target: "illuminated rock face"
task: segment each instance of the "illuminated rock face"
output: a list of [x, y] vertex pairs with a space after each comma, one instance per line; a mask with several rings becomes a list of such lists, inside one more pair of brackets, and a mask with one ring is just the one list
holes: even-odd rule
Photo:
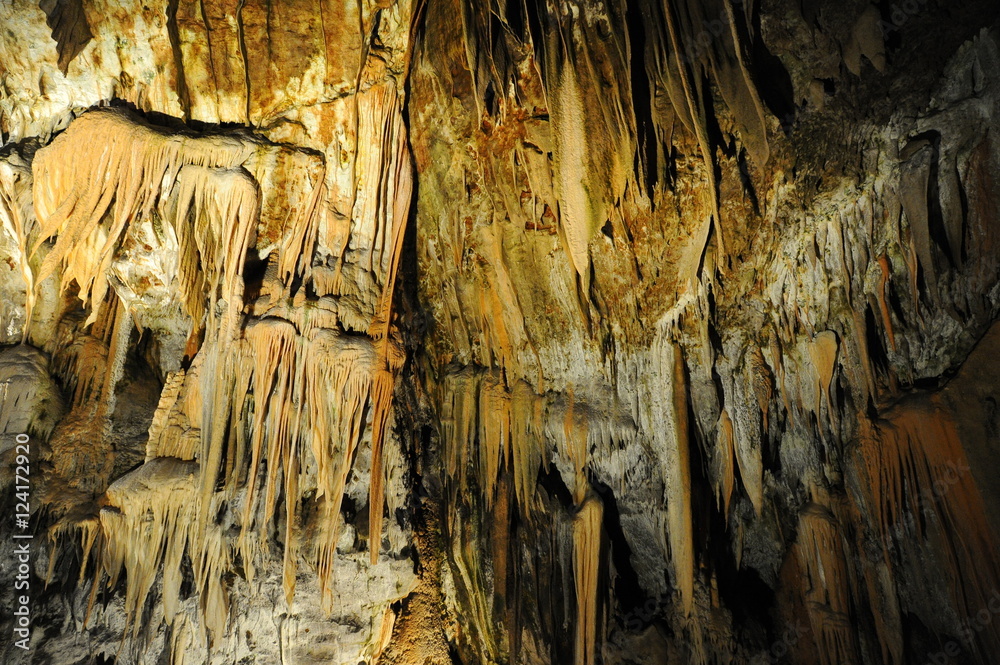
[[[13, 465], [18, 433], [32, 436], [33, 636], [28, 652], [0, 640], [2, 662], [89, 663], [858, 663], [991, 662], [1000, 649], [1000, 503], [997, 389], [1000, 299], [1000, 33], [996, 7], [841, 3], [674, 1], [523, 3], [427, 2], [16, 0], [0, 7], [0, 457]], [[0, 577], [13, 581], [13, 539], [4, 536]], [[3, 502], [14, 514], [15, 488], [5, 480]]]

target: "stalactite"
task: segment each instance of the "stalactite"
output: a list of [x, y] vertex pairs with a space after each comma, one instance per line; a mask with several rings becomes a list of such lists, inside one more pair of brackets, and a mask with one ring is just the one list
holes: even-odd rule
[[[107, 488], [113, 470], [112, 419], [116, 406], [118, 385], [122, 377], [133, 323], [124, 305], [112, 292], [107, 297], [90, 335], [83, 336], [81, 345], [64, 349], [66, 366], [78, 374], [78, 380], [71, 393], [70, 410], [53, 431], [49, 441], [51, 465], [48, 491], [45, 498], [45, 506], [50, 516], [52, 534], [72, 530], [74, 521], [88, 518], [96, 498]], [[51, 554], [57, 558], [62, 549], [57, 548]]]
[[[931, 246], [931, 236], [929, 224], [928, 191], [931, 162], [936, 152], [927, 140], [917, 140], [903, 150], [912, 157], [901, 167], [899, 196], [910, 230], [912, 251], [918, 259], [925, 277], [924, 282], [932, 298], [937, 298], [937, 272], [934, 264]], [[911, 266], [911, 277], [916, 281], [917, 277], [916, 266]]]
[[[392, 245], [381, 250], [390, 268], [370, 333], [378, 342], [345, 338], [308, 320], [299, 328], [277, 319], [254, 321], [240, 333], [243, 310], [243, 265], [258, 228], [260, 205], [257, 182], [243, 167], [259, 144], [243, 136], [200, 137], [162, 132], [120, 112], [101, 109], [84, 115], [35, 159], [35, 205], [41, 228], [38, 244], [55, 235], [57, 241], [43, 263], [38, 282], [62, 266], [64, 286], [73, 278], [81, 285], [80, 298], [91, 304], [88, 323], [101, 321], [108, 263], [134, 218], [158, 214], [173, 225], [179, 246], [178, 279], [184, 309], [206, 338], [191, 367], [169, 377], [150, 430], [147, 465], [166, 455], [199, 462], [198, 524], [207, 524], [218, 478], [226, 468], [226, 486], [231, 495], [249, 454], [241, 536], [238, 545], [251, 576], [259, 546], [249, 533], [258, 501], [262, 501], [264, 522], [271, 520], [279, 498], [279, 478], [285, 505], [284, 587], [289, 604], [294, 592], [298, 541], [297, 508], [301, 498], [298, 473], [308, 450], [319, 465], [317, 499], [326, 518], [316, 554], [325, 606], [330, 609], [331, 583], [342, 494], [363, 429], [362, 414], [370, 399], [373, 408], [371, 505], [373, 534], [379, 534], [384, 503], [382, 453], [395, 381], [405, 358], [388, 329], [412, 186], [406, 141], [395, 140], [394, 173], [398, 182], [391, 201]], [[322, 186], [313, 186], [307, 206], [285, 241], [276, 266], [278, 279], [287, 281], [293, 273], [308, 276]], [[113, 376], [120, 375], [119, 351], [126, 347], [115, 341], [108, 360], [93, 365]], [[173, 580], [185, 542], [164, 560], [164, 575]], [[262, 498], [256, 488], [257, 471], [267, 459]], [[211, 587], [202, 602], [219, 605], [218, 591]], [[380, 536], [372, 535], [372, 562], [377, 562]], [[85, 373], [76, 391], [93, 392]], [[330, 402], [318, 396], [329, 389], [338, 397]], [[133, 612], [141, 598], [131, 596]], [[143, 579], [133, 593], [142, 595]], [[110, 211], [110, 228], [102, 225]], [[97, 144], [106, 146], [93, 156]]]
[[106, 492], [107, 505], [101, 509], [100, 518], [105, 547], [100, 555], [103, 568], [109, 579], [108, 587], [114, 587], [123, 569], [127, 572], [125, 607], [128, 623], [134, 640], [142, 625], [142, 616], [148, 595], [162, 566], [164, 571], [163, 582], [164, 619], [171, 624], [176, 616], [181, 579], [181, 561], [185, 550], [190, 554], [196, 588], [200, 596], [202, 617], [212, 639], [221, 638], [228, 620], [228, 606], [221, 576], [229, 567], [229, 549], [219, 528], [198, 520], [197, 463], [159, 457], [115, 481]]
[[[514, 599], [509, 596], [508, 591], [512, 573], [509, 559], [511, 551], [510, 533], [511, 527], [509, 473], [504, 473], [498, 478], [497, 487], [497, 493], [492, 506], [492, 514], [493, 518], [490, 530], [492, 545], [493, 577], [493, 596], [500, 600], [505, 610], [510, 608]], [[512, 637], [512, 627], [508, 621], [506, 626], [508, 639]], [[505, 619], [511, 616], [505, 611]]]
[[882, 18], [880, 13], [875, 6], [868, 6], [860, 15], [853, 26], [850, 40], [845, 46], [843, 57], [845, 66], [856, 76], [862, 76], [862, 56], [866, 57], [879, 72], [883, 72], [886, 66], [885, 35], [881, 24]]
[[678, 486], [671, 489], [667, 508], [671, 554], [678, 581], [684, 613], [689, 616], [693, 607], [695, 566], [694, 549], [694, 539], [691, 509], [691, 481], [687, 383], [683, 353], [677, 345], [672, 348], [673, 359], [672, 384], [672, 418], [674, 429], [672, 433], [675, 449], [671, 457], [676, 467], [674, 478]]
[[838, 343], [836, 334], [831, 331], [825, 331], [816, 335], [809, 344], [809, 359], [815, 375], [818, 388], [815, 405], [813, 410], [819, 420], [821, 405], [821, 399], [825, 399], [831, 428], [836, 433], [836, 423], [834, 402], [830, 399], [830, 391], [838, 350]]
[[[720, 361], [725, 373], [733, 378], [724, 383], [726, 405], [720, 418], [723, 429], [721, 436], [728, 437], [725, 427], [731, 430], [734, 456], [739, 476], [756, 513], [761, 515], [764, 505], [764, 479], [763, 448], [761, 433], [761, 419], [757, 409], [758, 401], [753, 384], [755, 373], [752, 354], [745, 354], [740, 363], [730, 363], [724, 356]], [[729, 351], [739, 353], [738, 346], [730, 345]]]
[[594, 665], [597, 639], [598, 594], [603, 512], [601, 500], [591, 494], [583, 501], [573, 521], [573, 565], [577, 606], [575, 649], [575, 665]]
[[881, 277], [877, 293], [876, 294], [883, 322], [889, 342], [891, 350], [895, 351], [896, 347], [895, 338], [889, 309], [886, 301], [888, 292], [888, 285], [891, 273], [889, 266], [887, 257], [883, 255], [879, 257], [878, 262], [881, 272]]
[[100, 419], [107, 418], [114, 412], [117, 398], [116, 389], [124, 371], [125, 357], [127, 353], [129, 337], [132, 331], [133, 323], [131, 317], [128, 313], [124, 304], [120, 299], [114, 298], [117, 302], [112, 327], [100, 398], [97, 401], [97, 412], [96, 417]]
[[959, 268], [963, 265], [963, 248], [965, 241], [965, 214], [963, 210], [963, 186], [954, 155], [942, 155], [938, 168], [938, 184], [939, 200], [949, 253], [949, 258], [954, 267]]
[[531, 507], [538, 471], [542, 463], [542, 452], [540, 448], [539, 437], [542, 430], [542, 400], [535, 395], [533, 390], [525, 381], [518, 381], [513, 388], [510, 408], [511, 414], [511, 457], [510, 464], [513, 470], [515, 490], [518, 505], [524, 517], [530, 515]]
[[[184, 231], [179, 232], [182, 250], [180, 277], [190, 312], [197, 328], [203, 295], [199, 293], [197, 299], [192, 293], [195, 283], [208, 291], [205, 356], [201, 370], [202, 396], [201, 501], [201, 520], [205, 522], [210, 501], [221, 467], [226, 428], [219, 426], [230, 422], [233, 395], [227, 377], [234, 376], [233, 358], [227, 348], [236, 343], [243, 307], [243, 264], [257, 225], [258, 205], [256, 184], [245, 171], [236, 169], [222, 172], [210, 172], [199, 166], [186, 166], [178, 174], [178, 198], [176, 220], [182, 224], [190, 216], [194, 217], [198, 251], [206, 265], [200, 266], [191, 260], [194, 245]], [[219, 300], [225, 303], [222, 319], [217, 321]], [[202, 269], [207, 279], [202, 283]]]
[[370, 532], [370, 560], [372, 564], [377, 563], [381, 544], [384, 502], [384, 486], [383, 449], [385, 433], [395, 385], [395, 373], [387, 367], [382, 367], [376, 370], [372, 383], [372, 399], [374, 406], [372, 437], [372, 468], [370, 484], [369, 501], [370, 514], [369, 518]]
[[480, 386], [479, 399], [479, 464], [481, 485], [485, 494], [487, 506], [492, 505], [496, 495], [496, 488], [501, 470], [502, 463], [510, 459], [511, 423], [512, 416], [510, 392], [497, 378], [487, 377]]
[[145, 462], [157, 457], [173, 457], [187, 461], [194, 460], [200, 447], [200, 418], [193, 424], [188, 422], [186, 415], [199, 413], [192, 407], [191, 398], [200, 398], [200, 385], [197, 380], [197, 364], [188, 369], [168, 374], [149, 428]]
[[[729, 53], [724, 58], [712, 54], [712, 66], [714, 78], [727, 105], [741, 127], [740, 136], [752, 158], [761, 168], [768, 162], [770, 154], [765, 110], [744, 56], [744, 47], [740, 34], [741, 22], [737, 20], [733, 3], [721, 0], [729, 33], [723, 41]], [[753, 26], [749, 15], [753, 11], [747, 2], [748, 15], [744, 17], [746, 27]], [[684, 44], [694, 44], [693, 34], [687, 33]]]
[[[968, 472], [968, 462], [951, 415], [939, 404], [936, 397], [910, 399], [895, 407], [876, 423], [862, 421], [857, 461], [869, 492], [866, 498], [878, 526], [883, 546], [887, 551], [891, 544], [907, 558], [922, 563], [921, 549], [929, 543], [942, 565], [954, 608], [962, 619], [972, 619], [979, 610], [988, 606], [990, 593], [1000, 586], [996, 539], [987, 522], [983, 500], [973, 478]], [[1000, 633], [992, 628], [974, 634], [968, 642], [980, 654], [995, 653], [1000, 645]]]
[[413, 185], [413, 178], [410, 154], [405, 140], [400, 135], [395, 142], [394, 169], [396, 188], [392, 202], [391, 229], [392, 244], [387, 257], [389, 268], [373, 321], [367, 333], [377, 341], [378, 364], [372, 367], [372, 399], [374, 407], [372, 437], [372, 472], [369, 495], [370, 559], [372, 563], [377, 562], [381, 543], [382, 514], [384, 503], [382, 456], [384, 437], [396, 379], [406, 358], [390, 341], [390, 327], [393, 308], [395, 283], [401, 259]]
[[[783, 557], [807, 582], [791, 582], [823, 663], [851, 662], [878, 652], [887, 665], [954, 628], [951, 612], [927, 618], [911, 571], [935, 562], [959, 619], [979, 609], [999, 580], [994, 539], [972, 476], [954, 480], [950, 460], [965, 464], [955, 422], [896, 390], [947, 376], [997, 311], [991, 221], [995, 122], [979, 137], [962, 134], [992, 113], [995, 34], [963, 48], [970, 67], [890, 113], [880, 93], [904, 88], [910, 73], [903, 61], [864, 86], [842, 85], [867, 57], [880, 72], [886, 59], [876, 6], [857, 15], [802, 7], [764, 8], [752, 0], [641, 0], [628, 3], [357, 3], [357, 43], [341, 50], [326, 0], [318, 6], [325, 60], [296, 52], [295, 79], [255, 86], [252, 100], [251, 61], [270, 76], [290, 49], [270, 48], [262, 58], [247, 52], [244, 35], [310, 31], [316, 19], [239, 1], [234, 25], [219, 3], [193, 8], [169, 2], [165, 52], [132, 53], [144, 40], [106, 37], [123, 18], [96, 21], [93, 48], [51, 81], [49, 71], [18, 82], [9, 38], [0, 45], [14, 66], [0, 86], [1, 139], [19, 138], [25, 127], [69, 127], [34, 157], [34, 214], [25, 208], [26, 170], [15, 186], [0, 155], [0, 216], [18, 237], [11, 279], [28, 287], [24, 337], [53, 352], [51, 365], [8, 348], [0, 356], [3, 407], [37, 403], [56, 390], [17, 374], [53, 372], [76, 407], [53, 432], [53, 419], [29, 422], [32, 434], [54, 434], [44, 453], [52, 550], [82, 548], [81, 578], [96, 560], [113, 584], [126, 574], [125, 611], [132, 637], [142, 632], [154, 592], [170, 628], [157, 662], [202, 660], [197, 631], [232, 639], [230, 652], [204, 657], [216, 661], [245, 647], [242, 627], [227, 635], [227, 580], [236, 590], [271, 588], [281, 576], [280, 658], [310, 607], [292, 603], [303, 562], [316, 565], [321, 609], [341, 611], [334, 578], [348, 563], [366, 580], [409, 566], [399, 533], [413, 533], [424, 583], [440, 571], [448, 606], [441, 614], [456, 661], [564, 660], [593, 665], [604, 634], [601, 596], [638, 586], [658, 598], [653, 617], [622, 616], [608, 603], [608, 635], [629, 649], [652, 644], [648, 660], [747, 661], [748, 651], [772, 637], [774, 571]], [[116, 393], [126, 357], [143, 384], [144, 361], [164, 348], [122, 276], [139, 255], [170, 254], [171, 352], [185, 359], [155, 369], [165, 381], [149, 432], [144, 466], [106, 482], [135, 461]], [[259, 133], [155, 129], [122, 109], [46, 118], [46, 103], [63, 97], [81, 108], [103, 95], [127, 95], [152, 113], [233, 106]], [[409, 134], [422, 167], [415, 244], [416, 299], [397, 297], [411, 199], [416, 195]], [[417, 603], [374, 609], [363, 659], [377, 661]], [[179, 80], [168, 110], [146, 103], [146, 89], [161, 85], [132, 78], [147, 65]], [[59, 327], [40, 342], [49, 323], [38, 304], [52, 283], [68, 298]], [[913, 27], [935, 14], [909, 17], [897, 36], [916, 65], [926, 64]], [[410, 531], [404, 518], [387, 533], [395, 552], [380, 556], [386, 511], [391, 519], [420, 503]], [[204, 626], [188, 617], [183, 581], [193, 572]], [[850, 561], [850, 536], [883, 556]], [[434, 521], [439, 488], [445, 536], [417, 532]], [[821, 107], [851, 102], [842, 128]], [[415, 445], [406, 448], [389, 437], [413, 423]], [[776, 134], [769, 110], [797, 108]], [[980, 660], [998, 650], [993, 634], [980, 635]], [[336, 55], [360, 59], [340, 81]], [[152, 3], [134, 25], [158, 21], [162, 8]], [[403, 342], [425, 355], [407, 368]], [[851, 453], [865, 483], [842, 467]], [[910, 294], [900, 293], [900, 270], [909, 269]], [[908, 512], [927, 508], [904, 536]], [[844, 512], [844, 485], [858, 514]], [[369, 461], [367, 533], [363, 491]], [[354, 545], [369, 542], [368, 567]], [[395, 484], [414, 462], [413, 482]], [[0, 409], [0, 426], [21, 426]]]
[[[279, 480], [284, 477], [285, 526], [285, 590], [289, 602], [294, 591], [295, 531], [296, 511], [301, 499], [298, 482], [299, 468], [307, 454], [311, 454], [317, 465], [317, 496], [324, 518], [315, 556], [325, 603], [329, 601], [341, 503], [346, 480], [363, 433], [363, 414], [372, 393], [372, 368], [377, 361], [370, 339], [341, 335], [332, 330], [315, 331], [311, 339], [300, 337], [291, 323], [273, 318], [252, 322], [244, 331], [245, 344], [235, 345], [229, 364], [234, 367], [234, 402], [241, 403], [248, 396], [235, 393], [248, 390], [253, 400], [253, 422], [241, 425], [248, 434], [250, 459], [243, 507], [242, 530], [237, 546], [246, 561], [253, 561], [255, 544], [250, 532], [259, 500], [263, 507], [261, 530], [270, 522], [279, 499]], [[267, 462], [262, 499], [258, 498], [257, 476], [265, 458]], [[330, 398], [319, 396], [328, 391]]]
[[480, 376], [470, 369], [449, 378], [447, 383], [441, 386], [440, 409], [442, 436], [446, 450], [443, 456], [446, 476], [453, 484], [452, 500], [459, 489], [467, 487], [467, 466], [469, 453], [474, 447], [474, 437], [478, 399]]
[[[211, 425], [228, 398], [216, 376], [218, 348], [235, 338], [237, 321], [242, 309], [242, 267], [257, 220], [258, 204], [256, 183], [237, 166], [250, 155], [255, 144], [232, 137], [198, 138], [164, 133], [124, 114], [104, 109], [82, 115], [65, 133], [37, 153], [33, 162], [35, 207], [41, 230], [33, 251], [54, 235], [58, 238], [39, 270], [38, 283], [62, 265], [63, 290], [73, 278], [80, 287], [80, 298], [91, 305], [87, 325], [101, 321], [101, 305], [108, 290], [108, 267], [131, 222], [138, 216], [148, 217], [165, 201], [177, 181], [176, 209], [171, 217], [181, 248], [179, 280], [184, 303], [198, 328], [207, 296], [211, 352], [204, 365], [203, 420]], [[95, 423], [107, 422], [114, 409], [114, 390], [121, 372], [130, 324], [123, 305], [119, 303], [107, 356], [97, 362], [85, 356], [81, 359], [104, 372]], [[200, 521], [204, 524], [221, 457], [221, 427], [202, 429], [202, 489]], [[77, 404], [92, 390], [93, 379], [77, 383]], [[227, 304], [222, 323], [216, 323], [218, 300]], [[108, 211], [112, 212], [109, 229], [101, 225]], [[103, 146], [96, 155], [93, 145]]]
[[240, 312], [242, 303], [242, 275], [243, 263], [257, 225], [259, 204], [256, 183], [243, 168], [224, 170], [189, 165], [181, 168], [177, 176], [177, 205], [174, 217], [180, 249], [178, 276], [187, 312], [198, 327], [206, 310], [205, 296], [208, 295], [207, 312], [209, 319], [208, 327], [210, 334], [231, 340], [235, 330], [220, 330], [212, 323], [217, 315], [216, 302], [220, 299], [227, 303], [228, 319], [233, 321]]
[[665, 6], [664, 13], [669, 34], [669, 40], [672, 46], [672, 64], [668, 65], [672, 71], [676, 71], [681, 84], [682, 94], [674, 100], [675, 107], [681, 99], [686, 112], [680, 116], [690, 119], [688, 129], [693, 131], [697, 140], [706, 169], [715, 230], [717, 234], [720, 255], [724, 266], [726, 254], [723, 229], [722, 230], [718, 192], [718, 183], [714, 168], [714, 153], [708, 137], [706, 113], [701, 99], [703, 95], [701, 76], [691, 74], [685, 64], [687, 60], [681, 53], [685, 43], [683, 34], [679, 28], [671, 6]]
[[[40, 232], [32, 253], [46, 240], [58, 236], [54, 246], [44, 260], [34, 283], [40, 283], [61, 265], [63, 286], [74, 278], [80, 286], [80, 297], [85, 303], [94, 302], [88, 322], [95, 320], [108, 285], [105, 274], [126, 226], [137, 215], [148, 216], [170, 189], [181, 168], [186, 165], [225, 169], [234, 168], [247, 159], [254, 144], [232, 137], [199, 138], [166, 133], [116, 111], [99, 109], [82, 116], [48, 146], [38, 151], [32, 164], [34, 180], [34, 201]], [[102, 231], [101, 222], [113, 205], [111, 227]]]
[[28, 342], [28, 334], [37, 298], [34, 275], [29, 259], [28, 242], [35, 225], [34, 214], [32, 208], [30, 183], [31, 179], [27, 168], [8, 162], [1, 162], [0, 167], [0, 224], [8, 227], [18, 243], [17, 260], [20, 273], [25, 285], [25, 322], [21, 338], [22, 344]]
[[0, 351], [0, 433], [28, 433], [43, 440], [49, 439], [64, 411], [64, 401], [57, 387], [48, 376], [48, 362], [39, 351], [24, 345], [21, 345]]
[[760, 348], [756, 346], [749, 351], [750, 357], [751, 385], [763, 418], [763, 429], [766, 437], [769, 430], [769, 413], [770, 403], [773, 393], [773, 387], [771, 374]]
[[[522, 514], [526, 516], [530, 513], [538, 469], [547, 461], [543, 455], [541, 438], [545, 436], [545, 425], [555, 416], [555, 407], [540, 396], [524, 381], [517, 382], [513, 388], [507, 388], [500, 372], [468, 371], [449, 378], [448, 384], [441, 386], [443, 400], [439, 405], [442, 421], [442, 438], [446, 446], [443, 456], [445, 472], [457, 492], [468, 488], [467, 466], [472, 463], [477, 484], [482, 489], [486, 505], [491, 506], [497, 494], [497, 481], [507, 471], [513, 475], [514, 494]], [[586, 468], [588, 439], [587, 414], [578, 409], [567, 399], [563, 408], [561, 427], [551, 433], [559, 443], [560, 449], [572, 463], [580, 492], [586, 490]]]
[[572, 491], [574, 503], [579, 506], [585, 498], [589, 485], [586, 474], [586, 470], [589, 454], [589, 423], [586, 417], [586, 413], [581, 413], [578, 418], [572, 387], [567, 393], [562, 435], [562, 441], [564, 448], [564, 453], [571, 463], [574, 471]]
[[730, 504], [735, 487], [735, 467], [737, 463], [734, 441], [734, 434], [732, 421], [727, 411], [724, 408], [721, 412], [717, 427], [717, 446], [716, 453], [718, 457], [719, 470], [717, 477], [721, 479], [721, 486], [716, 487], [716, 495], [722, 506], [724, 515], [728, 516]]
[[858, 662], [858, 648], [851, 620], [851, 596], [857, 592], [852, 589], [852, 579], [845, 554], [845, 544], [830, 496], [821, 488], [813, 486], [813, 499], [800, 514], [795, 551], [805, 575], [804, 587], [806, 591], [805, 600], [814, 639], [823, 665], [838, 665]]
[[[63, 520], [56, 523], [49, 528], [47, 536], [50, 552], [55, 553], [61, 551], [68, 545], [79, 545], [81, 551], [80, 566], [77, 581], [78, 586], [83, 584], [87, 578], [92, 553], [101, 533], [99, 521], [97, 517], [90, 515], [81, 519], [74, 521]], [[50, 556], [45, 577], [46, 588], [52, 583], [56, 565], [59, 560], [58, 556]]]
[[558, 151], [557, 173], [558, 192], [561, 204], [561, 229], [565, 235], [567, 252], [572, 266], [584, 284], [585, 293], [589, 287], [590, 241], [599, 224], [605, 219], [605, 211], [599, 208], [595, 197], [588, 190], [587, 184], [588, 176], [580, 177], [581, 164], [585, 164], [588, 156], [588, 144], [583, 100], [576, 72], [573, 67], [563, 67], [551, 95], [557, 104], [558, 113], [554, 121], [554, 134]]

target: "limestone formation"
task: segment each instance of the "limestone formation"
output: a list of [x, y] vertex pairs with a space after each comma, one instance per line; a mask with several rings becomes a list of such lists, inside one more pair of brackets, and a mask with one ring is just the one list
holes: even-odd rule
[[[762, 663], [898, 665], [949, 662], [988, 665], [1000, 651], [1000, 327], [1000, 10], [992, 3], [747, 0], [490, 0], [11, 0], [0, 3], [0, 464], [0, 588], [0, 661], [7, 663], [455, 665]], [[19, 641], [16, 581], [29, 581], [30, 636]], [[17, 555], [30, 533], [31, 558], [22, 571]]]

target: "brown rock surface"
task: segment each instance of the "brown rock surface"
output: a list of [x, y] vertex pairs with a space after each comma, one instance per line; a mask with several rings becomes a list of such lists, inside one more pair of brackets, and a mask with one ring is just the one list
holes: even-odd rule
[[[858, 663], [991, 662], [1000, 648], [998, 385], [1000, 101], [1000, 22], [992, 3], [677, 0], [474, 2], [470, 0], [11, 0], [0, 5], [0, 462], [17, 467], [17, 435], [29, 435], [32, 639], [20, 649], [4, 590], [0, 660], [12, 663], [392, 663]], [[0, 580], [9, 590], [18, 571], [9, 521], [0, 532]], [[2, 477], [4, 514], [23, 512], [16, 478]]]

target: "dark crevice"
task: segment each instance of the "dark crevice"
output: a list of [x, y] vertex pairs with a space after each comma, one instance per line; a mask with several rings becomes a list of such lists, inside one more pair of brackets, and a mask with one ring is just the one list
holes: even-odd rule
[[177, 79], [176, 83], [178, 100], [185, 120], [189, 118], [191, 105], [190, 94], [187, 84], [182, 55], [177, 17], [179, 0], [169, 0], [166, 11], [167, 23], [167, 32], [172, 52]]
[[601, 228], [601, 232], [610, 240], [614, 242], [613, 226], [609, 218]]
[[86, 15], [82, 0], [40, 0], [38, 6], [46, 15], [46, 21], [51, 31], [51, 36], [57, 44], [59, 69], [65, 75], [68, 71], [68, 66], [79, 53], [86, 47], [93, 37]]
[[[943, 255], [942, 267], [945, 265], [953, 267], [953, 256], [947, 234], [941, 204], [939, 185], [940, 151], [940, 143], [941, 137], [938, 132], [929, 132], [920, 137], [930, 140], [933, 149], [930, 161], [927, 191], [928, 232], [931, 238]], [[939, 263], [939, 257], [935, 253], [934, 262]]]
[[651, 21], [648, 11], [643, 11], [636, 0], [632, 0], [626, 3], [625, 19], [629, 43], [630, 62], [629, 62], [633, 112], [635, 116], [636, 150], [634, 169], [636, 180], [644, 185], [646, 195], [652, 200], [658, 174], [656, 129], [654, 124], [649, 76], [646, 69], [646, 31]]
[[[535, 60], [540, 64], [545, 62], [545, 51], [544, 47], [545, 33], [543, 28], [542, 17], [546, 10], [543, 0], [522, 0], [527, 20], [528, 36], [533, 47]], [[539, 69], [543, 87], [546, 85], [546, 74], [544, 66], [540, 66]], [[542, 2], [540, 7], [538, 2]]]
[[493, 116], [497, 116], [497, 103], [493, 80], [487, 82], [484, 94], [484, 106], [488, 115]]
[[238, 0], [235, 12], [235, 18], [237, 30], [237, 37], [240, 56], [244, 71], [245, 115], [245, 122], [249, 127], [251, 124], [251, 83], [249, 59], [245, 35], [243, 16], [243, 9], [245, 4], [245, 0]]
[[897, 321], [905, 321], [901, 302], [897, 290], [891, 287], [887, 289], [887, 301], [889, 306]]
[[522, 2], [518, 1], [508, 2], [506, 6], [507, 9], [506, 16], [507, 25], [513, 35], [519, 40], [526, 41], [524, 8]]
[[569, 490], [555, 466], [551, 465], [546, 469], [540, 469], [537, 483], [540, 488], [544, 489], [548, 496], [554, 498], [560, 506], [569, 509], [574, 505], [572, 494]]
[[723, 179], [722, 169], [720, 162], [716, 157], [717, 150], [721, 150], [725, 155], [728, 149], [732, 154], [718, 121], [718, 115], [715, 109], [715, 100], [712, 93], [713, 86], [705, 78], [702, 83], [702, 88], [704, 92], [702, 102], [706, 121], [704, 127], [710, 152], [711, 164], [705, 165], [713, 170], [716, 189], [711, 195], [718, 199], [719, 195], [718, 188]]
[[610, 557], [616, 573], [614, 589], [618, 607], [626, 617], [633, 615], [637, 609], [645, 605], [649, 599], [647, 594], [640, 584], [637, 574], [631, 562], [632, 552], [621, 524], [621, 518], [617, 500], [612, 490], [606, 485], [592, 478], [591, 484], [602, 500], [604, 510], [603, 515], [603, 527], [610, 543]]
[[899, 49], [902, 44], [900, 29], [894, 22], [893, 12], [898, 8], [898, 3], [893, 0], [878, 0], [877, 4], [881, 17], [881, 27], [887, 55]]
[[796, 115], [796, 108], [792, 80], [781, 59], [772, 53], [763, 39], [760, 21], [760, 3], [755, 3], [752, 18], [752, 31], [754, 38], [747, 42], [753, 46], [749, 65], [753, 82], [764, 105], [779, 119], [785, 119], [782, 124], [792, 125]]
[[[686, 403], [688, 428], [687, 437], [689, 454], [690, 497], [692, 516], [692, 535], [696, 560], [704, 556], [704, 564], [709, 567], [714, 566], [717, 558], [712, 552], [714, 541], [713, 530], [720, 525], [725, 529], [725, 517], [719, 513], [712, 481], [709, 475], [709, 460], [706, 454], [706, 448], [712, 447], [710, 442], [702, 440], [697, 424], [698, 420], [692, 397], [689, 395]], [[691, 385], [690, 373], [685, 366], [685, 385]]]
[[865, 308], [866, 338], [869, 354], [873, 368], [883, 373], [888, 372], [890, 365], [887, 353], [873, 312], [870, 305]]
[[963, 264], [967, 263], [969, 259], [967, 236], [969, 229], [968, 221], [969, 219], [969, 204], [967, 192], [962, 178], [959, 175], [956, 179], [958, 190], [962, 220], [963, 220], [962, 231], [959, 240], [961, 244], [960, 251], [960, 258]]

